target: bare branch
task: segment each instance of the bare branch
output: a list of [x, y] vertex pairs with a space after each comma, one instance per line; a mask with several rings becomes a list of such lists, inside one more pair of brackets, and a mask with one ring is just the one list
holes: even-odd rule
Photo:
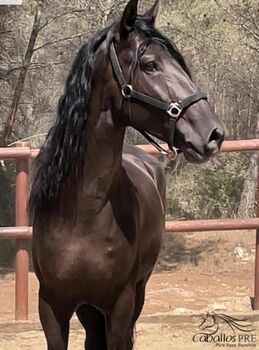
[[70, 36], [54, 40], [46, 43], [40, 46], [35, 48], [33, 51], [34, 52], [35, 52], [48, 46], [53, 45], [57, 43], [62, 42], [68, 40], [70, 40], [81, 37], [87, 34], [85, 33], [81, 33], [77, 34]]
[[241, 75], [235, 70], [233, 69], [228, 68], [230, 67], [225, 66], [225, 69], [233, 75], [237, 77], [237, 78], [245, 83], [251, 88], [259, 92], [259, 88], [256, 86], [250, 81], [249, 81]]
[[22, 142], [30, 140], [34, 138], [45, 136], [48, 134], [46, 133], [43, 133], [34, 135], [21, 139], [20, 139], [7, 145], [9, 147], [14, 145], [20, 142]]
[[28, 69], [28, 66], [31, 61], [34, 46], [39, 32], [41, 16], [44, 3], [44, 0], [38, 0], [35, 13], [33, 25], [26, 52], [23, 63], [14, 93], [10, 113], [6, 121], [2, 137], [0, 141], [0, 145], [5, 145], [7, 140], [8, 139], [12, 129], [12, 127], [15, 121], [16, 115], [17, 110], [20, 99], [24, 84]]
[[87, 11], [85, 10], [71, 10], [66, 12], [65, 12], [61, 14], [57, 15], [54, 17], [50, 19], [46, 20], [46, 22], [40, 26], [39, 30], [41, 31], [43, 29], [47, 26], [57, 21], [66, 16], [71, 14], [84, 13]]
[[13, 31], [10, 30], [6, 31], [0, 32], [0, 35], [3, 35], [13, 33], [11, 32]]

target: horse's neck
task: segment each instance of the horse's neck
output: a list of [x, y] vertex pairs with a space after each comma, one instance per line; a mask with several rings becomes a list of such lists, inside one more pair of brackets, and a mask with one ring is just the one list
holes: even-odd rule
[[[111, 96], [113, 96], [113, 100], [118, 101], [120, 96], [114, 98], [114, 92], [111, 92], [111, 87], [109, 83], [113, 74], [110, 66], [106, 64], [107, 59], [107, 46], [104, 42], [100, 47], [96, 55], [94, 72], [92, 94], [89, 103], [89, 111], [91, 111], [89, 117], [89, 132], [87, 136], [87, 146], [84, 169], [84, 175], [82, 181], [82, 186], [79, 195], [81, 199], [81, 204], [86, 204], [90, 214], [98, 213], [107, 201], [108, 193], [115, 178], [122, 166], [122, 151], [125, 128], [121, 127], [115, 126], [110, 106], [112, 105], [111, 100]], [[116, 107], [120, 110], [120, 105]]]
[[87, 206], [92, 214], [98, 213], [105, 204], [107, 200], [107, 195], [116, 175], [121, 168], [122, 160], [122, 151], [125, 128], [116, 128], [110, 111], [107, 111], [100, 114], [88, 137], [83, 182], [80, 192], [80, 196], [84, 202], [87, 201]]

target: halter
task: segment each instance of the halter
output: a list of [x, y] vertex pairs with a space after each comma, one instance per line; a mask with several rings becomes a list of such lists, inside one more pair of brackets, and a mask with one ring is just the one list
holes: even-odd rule
[[[168, 127], [169, 133], [169, 141], [168, 145], [170, 150], [175, 152], [176, 156], [177, 153], [173, 146], [174, 140], [175, 135], [176, 123], [181, 116], [183, 111], [188, 109], [191, 105], [203, 99], [207, 101], [207, 96], [198, 91], [192, 95], [182, 100], [175, 102], [166, 102], [159, 100], [147, 95], [133, 89], [132, 85], [127, 83], [123, 74], [115, 49], [113, 41], [112, 40], [110, 47], [109, 53], [112, 66], [117, 79], [120, 85], [121, 89], [121, 93], [124, 99], [124, 106], [128, 105], [128, 109], [130, 114], [130, 104], [132, 100], [136, 100], [152, 106], [158, 109], [165, 111], [169, 117], [169, 123]], [[168, 154], [169, 152], [161, 147], [152, 137], [142, 130], [138, 130], [141, 134], [163, 154]]]

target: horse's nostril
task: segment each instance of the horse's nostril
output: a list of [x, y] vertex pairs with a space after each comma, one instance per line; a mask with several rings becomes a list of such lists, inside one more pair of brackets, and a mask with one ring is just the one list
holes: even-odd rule
[[208, 143], [211, 143], [212, 141], [216, 141], [216, 144], [217, 142], [218, 146], [220, 146], [224, 138], [224, 134], [222, 130], [218, 128], [216, 128], [211, 132]]
[[224, 133], [221, 129], [217, 128], [215, 128], [211, 133], [207, 144], [205, 145], [204, 150], [206, 156], [210, 156], [216, 154], [219, 150], [224, 138]]

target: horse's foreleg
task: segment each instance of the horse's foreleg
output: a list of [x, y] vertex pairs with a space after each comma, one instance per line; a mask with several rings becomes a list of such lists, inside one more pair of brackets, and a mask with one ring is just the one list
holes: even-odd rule
[[144, 305], [145, 297], [145, 291], [147, 282], [151, 274], [150, 272], [147, 277], [138, 282], [136, 286], [135, 303], [135, 308], [133, 318], [133, 322], [134, 326], [137, 320], [140, 315]]
[[125, 343], [126, 345], [125, 349], [130, 350], [132, 349], [134, 344], [133, 339], [134, 341], [134, 336], [135, 324], [140, 315], [144, 305], [146, 284], [150, 276], [150, 273], [147, 277], [137, 283], [135, 293], [135, 305], [132, 319], [131, 324], [128, 331], [128, 335]]
[[107, 348], [106, 342], [105, 323], [104, 315], [97, 309], [93, 306], [88, 304], [83, 304], [78, 308], [76, 312], [78, 317], [86, 332], [85, 349], [90, 350], [106, 350]]
[[133, 347], [132, 319], [134, 314], [135, 304], [135, 289], [132, 285], [127, 285], [116, 301], [112, 310], [106, 316], [106, 323], [107, 345], [107, 350], [131, 350]]
[[65, 304], [61, 303], [57, 304], [57, 301], [53, 298], [51, 298], [41, 291], [40, 290], [39, 297], [39, 313], [41, 322], [45, 335], [47, 342], [47, 350], [67, 350], [68, 343], [69, 327], [69, 321], [73, 313], [73, 308], [69, 307]]

